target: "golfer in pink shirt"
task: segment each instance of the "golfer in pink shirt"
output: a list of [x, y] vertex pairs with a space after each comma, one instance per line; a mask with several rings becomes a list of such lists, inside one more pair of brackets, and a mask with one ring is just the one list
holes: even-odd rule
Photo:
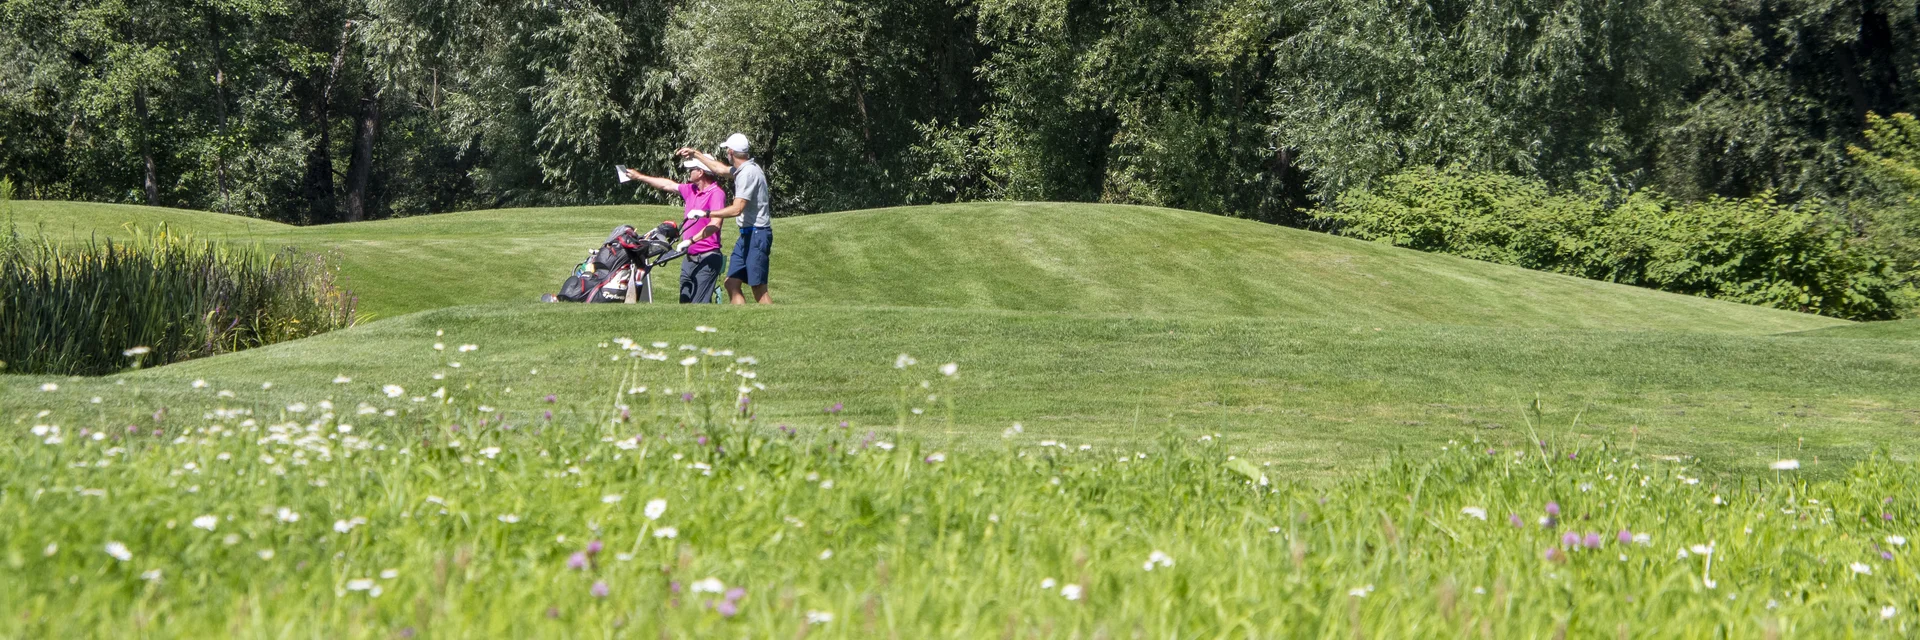
[[709, 217], [710, 212], [727, 208], [725, 193], [718, 185], [714, 175], [698, 161], [688, 160], [682, 164], [689, 171], [688, 182], [678, 183], [665, 178], [649, 176], [633, 169], [627, 169], [628, 176], [662, 191], [678, 193], [684, 201], [685, 215], [681, 228], [687, 254], [683, 260], [680, 284], [680, 303], [714, 303], [718, 280], [726, 262], [720, 251], [720, 234], [723, 221]]

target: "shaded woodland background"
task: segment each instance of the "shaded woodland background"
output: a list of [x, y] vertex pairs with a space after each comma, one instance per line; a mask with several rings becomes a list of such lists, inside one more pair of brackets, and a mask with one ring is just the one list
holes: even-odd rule
[[1920, 9], [1915, 0], [1015, 0], [310, 0], [3, 0], [0, 12], [0, 173], [25, 198], [159, 204], [312, 225], [495, 207], [661, 202], [663, 195], [610, 178], [616, 162], [665, 174], [673, 147], [712, 147], [730, 131], [748, 132], [775, 185], [778, 215], [902, 205], [998, 199], [1152, 204], [1250, 218], [1597, 278], [1860, 319], [1912, 314], [1920, 294], [1920, 127], [1904, 116], [1920, 98]]
[[1653, 186], [1684, 200], [1774, 192], [1784, 200], [1852, 197], [1861, 180], [1848, 170], [1847, 145], [1861, 142], [1867, 115], [1914, 110], [1920, 61], [1914, 0], [1442, 0], [1417, 4], [1384, 0], [1109, 0], [867, 0], [577, 0], [528, 2], [416, 0], [7, 0], [0, 12], [0, 173], [18, 182], [21, 197], [143, 203], [227, 212], [298, 223], [324, 223], [491, 207], [652, 201], [654, 194], [609, 180], [614, 162], [666, 169], [666, 149], [691, 142], [707, 148], [729, 130], [752, 133], [777, 183], [782, 213], [995, 198], [1156, 204], [1303, 225], [1309, 208], [1411, 166], [1457, 166], [1572, 186], [1598, 168], [1626, 187]]

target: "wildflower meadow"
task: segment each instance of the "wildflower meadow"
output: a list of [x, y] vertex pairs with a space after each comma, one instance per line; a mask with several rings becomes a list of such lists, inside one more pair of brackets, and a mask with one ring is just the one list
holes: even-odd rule
[[[769, 425], [755, 413], [753, 396], [766, 388], [753, 357], [720, 347], [618, 338], [602, 345], [623, 372], [581, 397], [517, 394], [468, 366], [416, 380], [336, 380], [333, 393], [299, 398], [259, 381], [194, 381], [215, 409], [187, 416], [144, 405], [138, 383], [116, 385], [120, 396], [73, 404], [56, 381], [42, 386], [46, 407], [7, 406], [0, 476], [0, 634], [10, 637], [153, 636], [331, 637], [1676, 637], [1911, 636], [1920, 611], [1912, 544], [1920, 469], [1881, 454], [1831, 478], [1808, 478], [1791, 457], [1761, 475], [1719, 477], [1621, 442], [1569, 448], [1546, 425], [1522, 448], [1464, 439], [1325, 478], [1290, 480], [1239, 454], [1232, 438], [1169, 426], [1139, 447], [1091, 446], [1008, 424], [1001, 446], [954, 449], [906, 435], [966, 401], [946, 393], [968, 365], [899, 355], [897, 388], [873, 390], [898, 406], [893, 424], [857, 425], [841, 418], [842, 399], [820, 398], [818, 419]], [[461, 353], [485, 348], [440, 335], [420, 353]]]

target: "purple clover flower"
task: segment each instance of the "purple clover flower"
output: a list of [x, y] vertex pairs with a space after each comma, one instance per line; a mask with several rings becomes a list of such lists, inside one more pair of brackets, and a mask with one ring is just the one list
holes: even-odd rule
[[553, 403], [557, 402], [557, 397], [553, 394], [549, 394], [544, 397], [544, 402], [549, 403]]
[[681, 397], [682, 402], [691, 402], [695, 395], [691, 392], [684, 392]]
[[735, 602], [741, 599], [747, 595], [746, 589], [742, 587], [732, 587], [724, 593], [725, 600], [729, 602]]
[[1622, 528], [1617, 535], [1618, 544], [1625, 545], [1631, 544], [1633, 539], [1631, 531], [1626, 528]]
[[1597, 532], [1588, 532], [1583, 540], [1585, 548], [1599, 550], [1603, 544], [1603, 537]]
[[734, 601], [724, 600], [715, 605], [714, 609], [724, 617], [730, 618], [739, 613], [738, 608]]
[[843, 403], [836, 403], [826, 409], [826, 413], [831, 414], [838, 414], [844, 410]]
[[602, 541], [596, 539], [589, 542], [585, 552], [590, 556], [596, 555], [602, 551], [604, 547]]
[[1520, 528], [1524, 526], [1524, 522], [1521, 517], [1516, 514], [1509, 514], [1509, 523], [1516, 528]]
[[677, 581], [670, 581], [669, 588], [670, 586], [670, 592], [674, 594], [678, 594], [681, 592], [682, 588], [679, 582]]
[[593, 597], [600, 598], [604, 598], [608, 596], [610, 592], [608, 585], [603, 581], [595, 581], [590, 589], [590, 593]]
[[552, 420], [553, 414], [551, 410], [547, 410], [543, 412], [543, 419], [549, 422]]
[[1561, 506], [1555, 501], [1551, 501], [1546, 504], [1545, 509], [1546, 514], [1557, 519], [1561, 514]]
[[1568, 549], [1576, 549], [1581, 546], [1582, 540], [1580, 534], [1572, 531], [1568, 531], [1562, 535], [1561, 542], [1562, 546]]
[[574, 570], [584, 570], [588, 565], [588, 558], [586, 554], [581, 552], [575, 552], [568, 557], [567, 564], [568, 568]]

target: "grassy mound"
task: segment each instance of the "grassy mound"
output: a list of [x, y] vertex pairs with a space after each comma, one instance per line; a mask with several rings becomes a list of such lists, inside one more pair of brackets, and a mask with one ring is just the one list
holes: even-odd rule
[[[1010, 424], [1021, 421], [1029, 434], [1116, 446], [1138, 444], [1168, 424], [1231, 435], [1252, 454], [1291, 470], [1324, 473], [1372, 461], [1396, 447], [1435, 448], [1447, 440], [1477, 437], [1510, 446], [1554, 433], [1586, 441], [1635, 441], [1652, 452], [1701, 457], [1717, 469], [1756, 472], [1781, 456], [1842, 462], [1864, 458], [1876, 445], [1915, 454], [1912, 434], [1920, 414], [1920, 344], [1671, 333], [1351, 323], [1234, 317], [1186, 318], [918, 309], [744, 308], [717, 314], [708, 308], [503, 304], [461, 307], [406, 316], [290, 343], [104, 379], [0, 378], [0, 404], [24, 412], [67, 407], [135, 420], [153, 408], [127, 405], [127, 391], [193, 416], [226, 403], [269, 409], [296, 399], [342, 398], [395, 384], [414, 391], [439, 387], [500, 391], [500, 406], [531, 407], [553, 393], [560, 409], [611, 393], [628, 359], [607, 344], [614, 339], [725, 347], [763, 359], [770, 388], [754, 397], [764, 422], [884, 430], [895, 424], [900, 400], [930, 411], [956, 401], [954, 421], [916, 424], [911, 431], [933, 443], [992, 447]], [[892, 364], [900, 352], [920, 358], [908, 382], [943, 379], [932, 367], [952, 360], [962, 366], [958, 381], [931, 403], [917, 387], [903, 390]], [[1541, 397], [1546, 416], [1530, 416], [1525, 408]], [[696, 333], [696, 324], [717, 327], [718, 334]], [[845, 413], [822, 411], [841, 402]]]
[[[778, 220], [774, 256], [776, 301], [790, 305], [891, 306], [1181, 315], [1226, 315], [1366, 322], [1412, 322], [1492, 326], [1675, 330], [1765, 335], [1845, 324], [1837, 320], [1554, 275], [1205, 214], [1132, 205], [979, 203], [850, 212]], [[676, 209], [661, 207], [596, 207], [495, 210], [299, 229], [216, 214], [68, 203], [18, 202], [22, 225], [75, 237], [114, 232], [128, 222], [164, 221], [206, 234], [335, 251], [363, 310], [383, 317], [461, 304], [529, 300], [555, 289], [571, 267], [615, 225], [679, 217]]]

